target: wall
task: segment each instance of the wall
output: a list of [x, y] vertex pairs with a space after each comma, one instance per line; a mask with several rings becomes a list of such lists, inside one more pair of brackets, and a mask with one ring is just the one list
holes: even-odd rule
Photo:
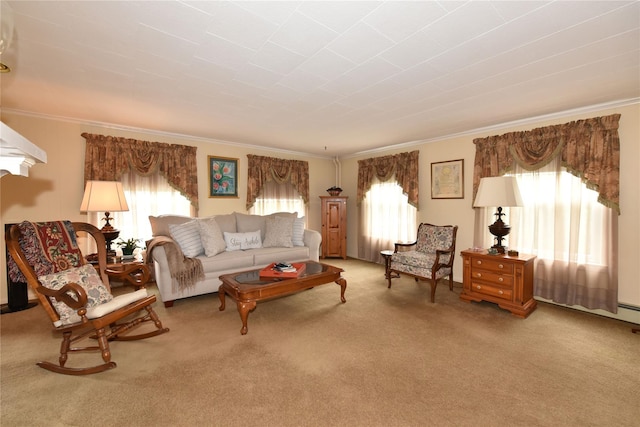
[[[357, 238], [358, 220], [356, 195], [358, 166], [357, 161], [361, 159], [415, 150], [420, 150], [420, 191], [418, 221], [436, 224], [453, 224], [459, 226], [457, 237], [457, 251], [473, 247], [474, 211], [472, 207], [472, 179], [475, 151], [474, 138], [496, 135], [514, 131], [528, 130], [549, 125], [566, 123], [570, 121], [619, 113], [621, 114], [619, 132], [621, 144], [621, 174], [620, 192], [621, 214], [619, 218], [619, 303], [640, 307], [640, 288], [637, 277], [637, 267], [640, 262], [640, 217], [637, 213], [640, 209], [640, 172], [640, 105], [635, 103], [615, 108], [593, 110], [559, 116], [542, 120], [532, 120], [516, 125], [497, 127], [480, 132], [434, 141], [406, 144], [402, 147], [360, 154], [341, 159], [343, 194], [351, 196], [348, 200], [348, 256], [357, 257]], [[457, 159], [464, 159], [464, 199], [430, 199], [431, 179], [430, 175], [431, 163]], [[462, 264], [459, 257], [454, 266], [454, 280], [462, 282]], [[632, 312], [630, 320], [640, 324], [640, 312]]]
[[[61, 120], [56, 120], [3, 112], [1, 120], [46, 151], [49, 163], [32, 166], [29, 178], [7, 175], [0, 179], [0, 221], [2, 225], [27, 219], [35, 221], [61, 218], [86, 221], [86, 215], [79, 212], [83, 189], [84, 139], [80, 135], [84, 132], [129, 137], [154, 141], [198, 146], [198, 171], [200, 202], [200, 217], [234, 211], [245, 212], [246, 190], [246, 154], [254, 154], [308, 160], [310, 169], [310, 201], [308, 222], [310, 228], [321, 230], [319, 195], [326, 195], [326, 189], [334, 184], [336, 174], [333, 159], [304, 156], [215, 141], [115, 129], [104, 126]], [[474, 221], [471, 190], [475, 147], [472, 142], [474, 138], [562, 123], [580, 119], [620, 113], [621, 167], [621, 214], [619, 218], [619, 302], [640, 307], [640, 289], [637, 278], [637, 267], [640, 263], [640, 185], [640, 105], [636, 103], [620, 107], [595, 109], [499, 127], [480, 132], [433, 141], [408, 144], [390, 149], [355, 155], [340, 159], [340, 184], [344, 191], [341, 195], [348, 196], [348, 256], [357, 258], [357, 228], [358, 221], [356, 200], [357, 160], [416, 149], [420, 150], [420, 208], [417, 221], [439, 224], [455, 224], [459, 226], [457, 248], [461, 250], [472, 246]], [[239, 158], [239, 199], [208, 199], [207, 155], [216, 155]], [[432, 200], [430, 196], [430, 163], [456, 159], [464, 159], [464, 199]], [[0, 303], [6, 303], [6, 270], [4, 236], [0, 243]], [[462, 281], [461, 262], [455, 262], [454, 280]], [[633, 312], [631, 320], [640, 324], [639, 312]]]
[[[37, 164], [30, 169], [28, 177], [6, 175], [0, 179], [0, 221], [4, 231], [4, 223], [15, 223], [23, 220], [38, 221], [57, 219], [68, 219], [74, 221], [87, 221], [87, 215], [79, 211], [84, 188], [84, 167], [85, 139], [80, 135], [84, 132], [125, 137], [151, 141], [197, 146], [198, 187], [200, 207], [198, 216], [206, 216], [237, 211], [246, 213], [247, 154], [251, 154], [309, 161], [310, 189], [310, 203], [308, 213], [308, 227], [317, 230], [321, 228], [319, 195], [326, 195], [326, 189], [335, 184], [335, 167], [333, 158], [322, 158], [294, 153], [260, 149], [252, 146], [133, 130], [114, 129], [106, 126], [3, 112], [2, 116], [3, 122], [47, 152], [48, 160], [47, 164]], [[208, 198], [208, 168], [207, 159], [209, 155], [238, 158], [239, 173], [238, 198]], [[0, 243], [0, 303], [7, 303], [6, 268], [6, 251], [3, 233]]]

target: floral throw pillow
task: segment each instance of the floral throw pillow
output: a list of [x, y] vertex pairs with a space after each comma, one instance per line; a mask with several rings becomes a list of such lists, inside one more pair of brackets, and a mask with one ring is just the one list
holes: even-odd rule
[[[103, 282], [93, 266], [88, 263], [82, 266], [39, 277], [40, 283], [47, 288], [57, 290], [69, 283], [75, 283], [83, 287], [87, 294], [88, 303], [86, 308], [89, 308], [111, 301], [113, 297]], [[60, 316], [60, 320], [61, 324], [66, 325], [79, 322], [80, 318], [77, 314], [75, 310], [63, 303], [52, 299], [52, 304]]]

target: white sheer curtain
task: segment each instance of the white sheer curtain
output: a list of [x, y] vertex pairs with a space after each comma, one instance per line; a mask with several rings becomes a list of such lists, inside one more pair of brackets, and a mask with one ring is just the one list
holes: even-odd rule
[[416, 215], [417, 209], [409, 204], [407, 195], [403, 193], [402, 187], [392, 178], [385, 182], [381, 182], [378, 178], [374, 176], [371, 188], [366, 194], [360, 206], [360, 228], [358, 246], [358, 257], [372, 262], [383, 263], [380, 254], [380, 250], [392, 250], [396, 242], [414, 242], [417, 234]]
[[[147, 176], [142, 176], [130, 171], [121, 177], [126, 198], [129, 208], [129, 212], [113, 212], [109, 214], [114, 218], [111, 222], [112, 226], [120, 231], [119, 238], [115, 240], [134, 238], [140, 239], [140, 246], [144, 247], [145, 241], [151, 239], [152, 233], [149, 219], [149, 215], [177, 214], [175, 215], [195, 216], [196, 213], [189, 200], [169, 185], [166, 179], [157, 173]], [[100, 228], [104, 225], [104, 212], [89, 213], [89, 222], [96, 225]], [[112, 249], [118, 249], [114, 242]]]
[[[517, 178], [525, 207], [505, 209], [508, 216], [505, 222], [511, 226], [508, 246], [521, 252], [537, 255], [534, 276], [534, 294], [561, 304], [578, 305], [591, 309], [602, 309], [615, 313], [617, 309], [617, 216], [614, 211], [597, 202], [597, 192], [586, 188], [580, 179], [567, 172], [560, 165], [559, 155], [555, 160], [542, 168], [534, 171], [525, 170], [518, 166], [514, 174]], [[483, 231], [482, 248], [492, 245], [487, 226], [494, 222], [494, 209], [485, 209], [483, 225], [477, 224]]]
[[305, 217], [305, 224], [307, 223], [306, 219], [307, 215], [307, 207], [301, 197], [292, 184], [288, 182], [280, 184], [273, 181], [267, 181], [263, 186], [261, 191], [254, 204], [249, 211], [250, 214], [261, 215], [266, 215], [278, 212], [297, 212], [299, 217]]

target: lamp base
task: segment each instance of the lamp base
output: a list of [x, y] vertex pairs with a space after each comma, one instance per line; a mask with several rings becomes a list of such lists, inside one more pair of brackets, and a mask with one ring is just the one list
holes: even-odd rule
[[118, 238], [120, 231], [110, 226], [107, 228], [106, 226], [101, 229], [101, 231], [105, 237], [107, 253], [107, 256], [115, 256], [116, 252], [111, 249], [111, 242]]
[[497, 243], [492, 246], [492, 248], [496, 249], [499, 253], [503, 254], [506, 252], [506, 248], [502, 244], [503, 238], [510, 233], [510, 226], [504, 223], [501, 218], [504, 214], [500, 206], [497, 213], [495, 214], [498, 218], [493, 224], [488, 227], [491, 234], [496, 237]]

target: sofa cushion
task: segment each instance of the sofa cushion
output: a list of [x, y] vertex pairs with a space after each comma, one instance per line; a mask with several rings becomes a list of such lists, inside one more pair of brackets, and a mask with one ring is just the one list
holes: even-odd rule
[[291, 217], [275, 216], [266, 218], [266, 232], [263, 247], [293, 247], [292, 239], [294, 218]]
[[201, 241], [200, 232], [200, 227], [196, 218], [190, 221], [182, 224], [170, 224], [169, 228], [172, 238], [177, 242], [185, 256], [192, 258], [204, 253], [204, 249]]
[[275, 248], [265, 248], [249, 251], [246, 253], [253, 253], [254, 257], [254, 262], [256, 266], [267, 265], [273, 262], [286, 262], [308, 260], [310, 256], [309, 248], [305, 246], [306, 247], [281, 248], [283, 247]]
[[293, 227], [292, 242], [294, 246], [304, 246], [304, 242], [305, 216], [300, 218], [295, 218], [294, 220]]
[[252, 253], [254, 251], [235, 251], [231, 252], [224, 252], [212, 257], [206, 257], [202, 256], [197, 258], [202, 262], [204, 273], [237, 269], [239, 271], [253, 269], [253, 261], [254, 257]]
[[236, 216], [232, 213], [233, 214], [217, 215], [213, 217], [218, 224], [219, 227], [222, 233], [227, 232], [233, 233], [238, 232], [236, 222]]
[[235, 212], [237, 233], [250, 232], [260, 230], [261, 234], [261, 240], [263, 240], [265, 236], [266, 232], [266, 217], [258, 215], [249, 215]]
[[205, 255], [208, 257], [214, 256], [226, 250], [226, 243], [223, 234], [215, 218], [211, 217], [212, 218], [205, 218], [198, 221], [200, 228], [200, 236]]
[[149, 220], [151, 225], [153, 237], [164, 236], [171, 237], [169, 225], [174, 224], [182, 224], [193, 220], [192, 217], [176, 215], [161, 215], [156, 217], [154, 216], [149, 216]]
[[279, 212], [267, 215], [251, 215], [234, 212], [236, 222], [237, 232], [245, 232], [254, 231], [259, 229], [261, 232], [261, 238], [263, 242], [266, 236], [266, 219], [276, 217], [290, 217], [297, 218], [297, 212], [292, 213], [290, 212]]

